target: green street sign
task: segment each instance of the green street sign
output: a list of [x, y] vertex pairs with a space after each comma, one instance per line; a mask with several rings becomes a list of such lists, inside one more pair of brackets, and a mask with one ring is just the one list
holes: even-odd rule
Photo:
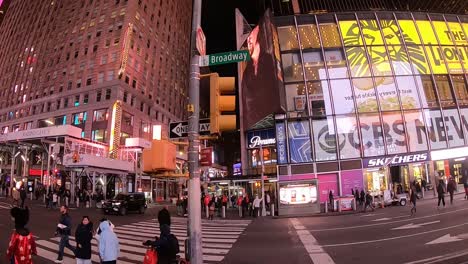
[[250, 60], [250, 56], [248, 50], [238, 50], [240, 51], [236, 51], [221, 53], [213, 54], [200, 57], [200, 66], [210, 66], [224, 64], [241, 62], [242, 61], [248, 61]]

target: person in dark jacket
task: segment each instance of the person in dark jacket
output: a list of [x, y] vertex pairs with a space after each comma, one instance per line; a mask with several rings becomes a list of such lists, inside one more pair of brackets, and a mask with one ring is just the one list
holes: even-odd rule
[[160, 226], [165, 225], [163, 224], [170, 226], [171, 224], [171, 217], [169, 212], [166, 205], [165, 207], [164, 207], [164, 208], [159, 211], [158, 216], [158, 221]]
[[21, 208], [24, 208], [24, 204], [27, 197], [26, 187], [25, 189], [24, 185], [23, 183], [20, 189], [20, 194], [21, 204]]
[[415, 214], [416, 212], [416, 200], [418, 199], [416, 191], [414, 187], [411, 190], [410, 198], [410, 202], [414, 205], [413, 206], [411, 210], [411, 215]]
[[334, 211], [334, 198], [332, 190], [330, 190], [329, 193], [329, 197], [330, 209], [328, 210], [333, 211]]
[[362, 206], [365, 202], [365, 197], [366, 195], [363, 189], [361, 189], [360, 196], [360, 205]]
[[443, 181], [444, 180], [440, 180], [438, 186], [437, 185], [438, 200], [438, 204], [437, 208], [439, 208], [441, 202], [441, 200], [443, 205], [445, 208], [445, 201], [444, 197], [445, 189], [445, 185]]
[[90, 221], [88, 216], [84, 216], [81, 223], [78, 226], [75, 232], [75, 239], [77, 244], [75, 253], [77, 262], [77, 264], [91, 264], [91, 257], [92, 253], [91, 248], [91, 241], [93, 238], [93, 223]]
[[372, 211], [374, 211], [374, 208], [372, 204], [372, 200], [373, 200], [371, 195], [370, 192], [366, 192], [368, 193], [365, 196], [365, 202], [364, 211], [365, 213], [368, 206]]
[[158, 264], [171, 264], [176, 263], [177, 254], [179, 251], [179, 249], [173, 247], [178, 246], [173, 243], [175, 236], [171, 234], [170, 227], [171, 226], [165, 225], [160, 226], [161, 232], [161, 236], [154, 241], [148, 240], [142, 244], [148, 246], [155, 248], [158, 254]]
[[63, 260], [64, 250], [65, 247], [69, 248], [73, 253], [75, 252], [75, 248], [69, 244], [69, 237], [71, 233], [71, 229], [72, 227], [71, 222], [71, 218], [68, 214], [68, 207], [66, 206], [62, 206], [60, 207], [61, 217], [59, 223], [57, 226], [56, 235], [60, 235], [60, 239], [58, 255], [57, 259], [54, 263], [62, 263]]
[[450, 196], [450, 203], [452, 206], [453, 202], [454, 192], [456, 189], [456, 183], [454, 179], [452, 178], [450, 178], [447, 186], [447, 191], [449, 192]]

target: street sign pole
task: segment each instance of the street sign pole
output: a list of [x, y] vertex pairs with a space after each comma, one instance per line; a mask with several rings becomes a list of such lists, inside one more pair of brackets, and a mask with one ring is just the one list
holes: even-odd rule
[[188, 137], [189, 141], [188, 158], [189, 176], [188, 193], [189, 197], [188, 202], [189, 211], [188, 220], [188, 231], [187, 229], [189, 243], [188, 247], [189, 251], [186, 256], [190, 256], [189, 261], [193, 264], [203, 264], [202, 239], [201, 216], [201, 203], [199, 161], [199, 83], [200, 77], [199, 58], [196, 47], [197, 37], [197, 31], [201, 23], [201, 8], [202, 0], [193, 0], [193, 7], [192, 24], [190, 53], [191, 57], [190, 82], [189, 87], [189, 102], [187, 108], [189, 114], [188, 121]]

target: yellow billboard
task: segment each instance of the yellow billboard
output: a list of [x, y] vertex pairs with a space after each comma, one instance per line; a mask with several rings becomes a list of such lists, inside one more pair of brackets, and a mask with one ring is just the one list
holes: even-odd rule
[[[360, 20], [359, 24], [355, 21], [340, 21], [339, 24], [346, 49], [346, 54], [354, 77], [360, 77], [369, 76], [369, 68], [373, 67], [374, 75], [388, 75], [391, 71], [389, 59], [393, 65], [402, 65], [406, 67], [405, 71], [412, 68], [415, 73], [424, 74], [430, 74], [432, 69], [433, 74], [463, 74], [463, 66], [468, 70], [468, 42], [461, 25], [454, 22], [434, 21], [432, 26], [430, 21], [420, 20], [415, 23], [411, 20], [401, 20], [397, 23], [393, 20], [380, 20], [380, 28], [376, 20]], [[367, 47], [367, 53], [371, 62], [371, 66], [367, 64], [364, 43]], [[468, 31], [468, 23], [464, 23], [463, 27]], [[388, 52], [383, 48], [384, 41], [388, 48]]]

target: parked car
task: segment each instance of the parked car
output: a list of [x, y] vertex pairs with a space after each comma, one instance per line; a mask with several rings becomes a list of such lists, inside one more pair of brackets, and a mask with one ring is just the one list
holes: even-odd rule
[[122, 194], [122, 193], [117, 195], [112, 199], [104, 201], [102, 205], [102, 209], [104, 214], [115, 213], [122, 215], [126, 215], [130, 211], [136, 211], [141, 214], [143, 214], [147, 208], [147, 204], [144, 193], [134, 193]]

